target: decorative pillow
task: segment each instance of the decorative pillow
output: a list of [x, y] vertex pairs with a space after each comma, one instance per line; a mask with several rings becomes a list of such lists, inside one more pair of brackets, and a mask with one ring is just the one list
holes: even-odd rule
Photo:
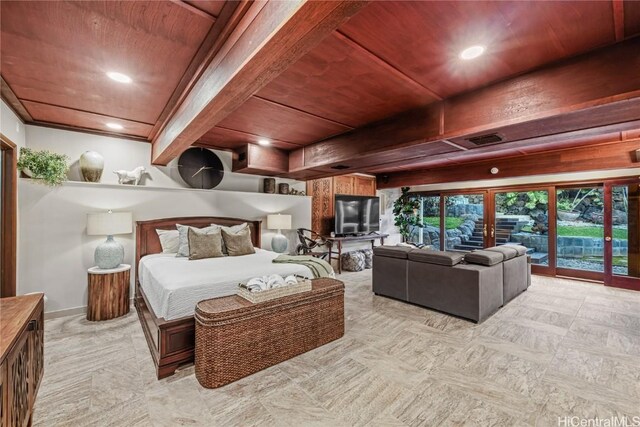
[[373, 264], [373, 250], [371, 249], [363, 249], [359, 251], [365, 256], [365, 266], [364, 264], [365, 269], [371, 269]]
[[[222, 230], [224, 230], [229, 234], [236, 234], [248, 228], [248, 224], [244, 223], [232, 226], [224, 226], [213, 223], [211, 225], [212, 227], [216, 227]], [[228, 253], [224, 240], [223, 239], [222, 245], [222, 249], [224, 254], [227, 255]]]
[[188, 230], [191, 228], [207, 233], [216, 232], [219, 228], [211, 226], [200, 229], [193, 227], [177, 224], [176, 225], [179, 235], [179, 247], [176, 256], [179, 257], [189, 257], [189, 251]]
[[162, 253], [177, 253], [179, 248], [179, 234], [178, 230], [165, 230], [157, 229], [155, 230], [159, 237], [160, 242], [162, 249]]
[[249, 228], [245, 228], [244, 230], [234, 234], [228, 232], [224, 229], [222, 229], [222, 236], [229, 256], [237, 256], [251, 254], [255, 253], [255, 249], [254, 249]]
[[346, 271], [362, 271], [365, 267], [365, 255], [361, 252], [350, 252], [341, 255], [342, 269]]
[[188, 228], [189, 254], [189, 259], [193, 260], [218, 257], [223, 257], [224, 255], [222, 251], [222, 236], [220, 230], [216, 230], [215, 232], [208, 233], [192, 228]]

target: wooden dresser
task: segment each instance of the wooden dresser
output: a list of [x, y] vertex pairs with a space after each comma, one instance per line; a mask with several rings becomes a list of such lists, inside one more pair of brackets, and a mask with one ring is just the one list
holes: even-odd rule
[[36, 396], [43, 375], [44, 359], [44, 320], [43, 316], [44, 302], [43, 293], [5, 298], [0, 298], [0, 389], [1, 393], [0, 410], [0, 426], [5, 427], [22, 427], [30, 425]]
[[312, 197], [312, 230], [322, 235], [328, 235], [333, 230], [334, 212], [334, 197], [336, 194], [349, 195], [376, 196], [376, 178], [372, 176], [350, 174], [352, 175], [346, 175], [316, 179], [307, 181], [307, 195]]

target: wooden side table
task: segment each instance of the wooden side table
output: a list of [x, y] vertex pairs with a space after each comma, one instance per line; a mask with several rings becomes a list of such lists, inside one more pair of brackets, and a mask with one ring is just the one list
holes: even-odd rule
[[131, 266], [127, 264], [122, 264], [118, 267], [113, 269], [102, 269], [95, 267], [88, 269], [88, 297], [87, 320], [94, 321], [98, 321], [111, 319], [122, 316], [128, 313], [130, 309], [130, 272]]

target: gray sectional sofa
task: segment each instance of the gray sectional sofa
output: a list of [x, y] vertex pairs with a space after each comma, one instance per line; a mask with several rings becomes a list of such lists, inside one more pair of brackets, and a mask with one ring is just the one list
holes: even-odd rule
[[526, 254], [526, 248], [520, 245], [505, 245], [467, 253], [439, 251], [403, 247], [381, 246], [374, 249], [373, 268], [373, 290], [375, 294], [386, 296], [423, 306], [479, 322], [483, 321], [505, 304], [526, 289], [530, 283], [530, 268]]

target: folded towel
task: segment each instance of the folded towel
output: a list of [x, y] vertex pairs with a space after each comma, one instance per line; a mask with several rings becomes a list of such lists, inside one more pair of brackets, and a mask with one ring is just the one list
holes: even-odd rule
[[251, 292], [257, 292], [277, 288], [296, 284], [298, 283], [297, 279], [294, 275], [290, 275], [285, 278], [277, 274], [273, 274], [269, 276], [264, 276], [256, 278], [251, 279], [245, 283], [241, 283], [240, 286], [247, 289]]
[[276, 263], [289, 263], [303, 265], [310, 269], [315, 279], [316, 278], [325, 278], [323, 277], [335, 278], [335, 274], [330, 264], [323, 260], [312, 256], [304, 255], [280, 255], [271, 262]]

